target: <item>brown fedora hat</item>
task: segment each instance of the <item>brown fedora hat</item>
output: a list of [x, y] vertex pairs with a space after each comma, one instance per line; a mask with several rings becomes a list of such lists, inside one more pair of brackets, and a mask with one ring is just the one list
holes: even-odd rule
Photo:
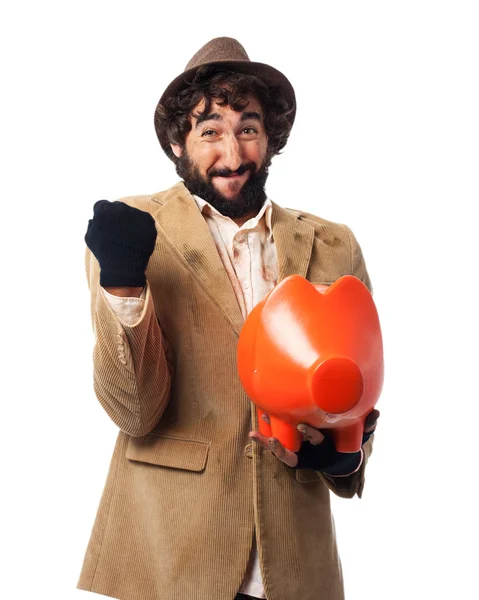
[[204, 45], [189, 61], [183, 73], [174, 79], [168, 86], [159, 100], [155, 113], [155, 127], [158, 138], [163, 149], [170, 159], [175, 159], [171, 149], [169, 140], [164, 126], [161, 120], [157, 118], [158, 108], [170, 97], [174, 95], [186, 84], [192, 81], [198, 69], [206, 65], [217, 65], [221, 70], [238, 72], [255, 75], [264, 81], [267, 87], [276, 87], [293, 109], [290, 117], [292, 126], [295, 117], [296, 105], [294, 89], [288, 79], [278, 70], [268, 65], [250, 60], [243, 46], [235, 39], [228, 37], [219, 37], [213, 39]]

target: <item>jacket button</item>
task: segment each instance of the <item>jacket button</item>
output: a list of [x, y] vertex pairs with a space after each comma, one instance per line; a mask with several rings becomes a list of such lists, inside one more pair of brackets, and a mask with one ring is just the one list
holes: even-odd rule
[[253, 448], [251, 443], [247, 445], [246, 445], [244, 450], [244, 454], [249, 458], [252, 458], [253, 454]]

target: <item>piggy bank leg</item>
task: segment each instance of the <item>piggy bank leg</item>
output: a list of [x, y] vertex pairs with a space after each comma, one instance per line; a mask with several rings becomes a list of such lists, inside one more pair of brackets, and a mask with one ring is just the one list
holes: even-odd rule
[[269, 415], [271, 426], [271, 435], [276, 438], [282, 443], [284, 447], [294, 452], [298, 452], [302, 443], [302, 436], [295, 426], [288, 423], [273, 415]]
[[335, 444], [336, 450], [339, 452], [350, 453], [359, 451], [361, 447], [362, 443], [363, 430], [364, 426], [363, 423], [364, 419], [360, 419], [351, 425], [343, 428], [332, 429], [330, 430]]

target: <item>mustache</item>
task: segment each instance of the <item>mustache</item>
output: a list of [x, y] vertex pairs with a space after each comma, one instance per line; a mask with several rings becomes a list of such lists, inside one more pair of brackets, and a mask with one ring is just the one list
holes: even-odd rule
[[224, 177], [228, 177], [234, 175], [241, 175], [250, 169], [253, 173], [256, 169], [256, 165], [252, 162], [249, 162], [242, 165], [235, 171], [226, 168], [224, 169], [214, 169], [208, 172], [208, 178], [210, 179], [216, 176]]

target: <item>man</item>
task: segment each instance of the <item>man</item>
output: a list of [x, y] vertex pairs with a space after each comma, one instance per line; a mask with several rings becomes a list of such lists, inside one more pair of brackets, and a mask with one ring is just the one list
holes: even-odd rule
[[228, 37], [211, 40], [192, 59], [184, 72], [169, 85], [158, 104], [154, 119], [159, 141], [184, 181], [164, 192], [96, 204], [87, 232], [87, 267], [92, 299], [92, 317], [96, 340], [94, 355], [94, 386], [98, 399], [120, 430], [78, 587], [124, 600], [229, 600], [252, 597], [273, 600], [338, 600], [343, 598], [342, 578], [330, 508], [329, 490], [343, 497], [361, 496], [377, 410], [368, 417], [361, 452], [346, 455], [336, 452], [327, 433], [301, 424], [305, 441], [297, 454], [258, 433], [256, 411], [241, 387], [236, 368], [236, 341], [247, 313], [284, 277], [296, 273], [315, 283], [331, 283], [343, 275], [352, 274], [371, 286], [359, 245], [348, 228], [298, 211], [284, 210], [266, 197], [264, 187], [272, 157], [284, 148], [295, 117], [294, 89], [284, 75], [270, 66], [251, 62], [239, 42]]

